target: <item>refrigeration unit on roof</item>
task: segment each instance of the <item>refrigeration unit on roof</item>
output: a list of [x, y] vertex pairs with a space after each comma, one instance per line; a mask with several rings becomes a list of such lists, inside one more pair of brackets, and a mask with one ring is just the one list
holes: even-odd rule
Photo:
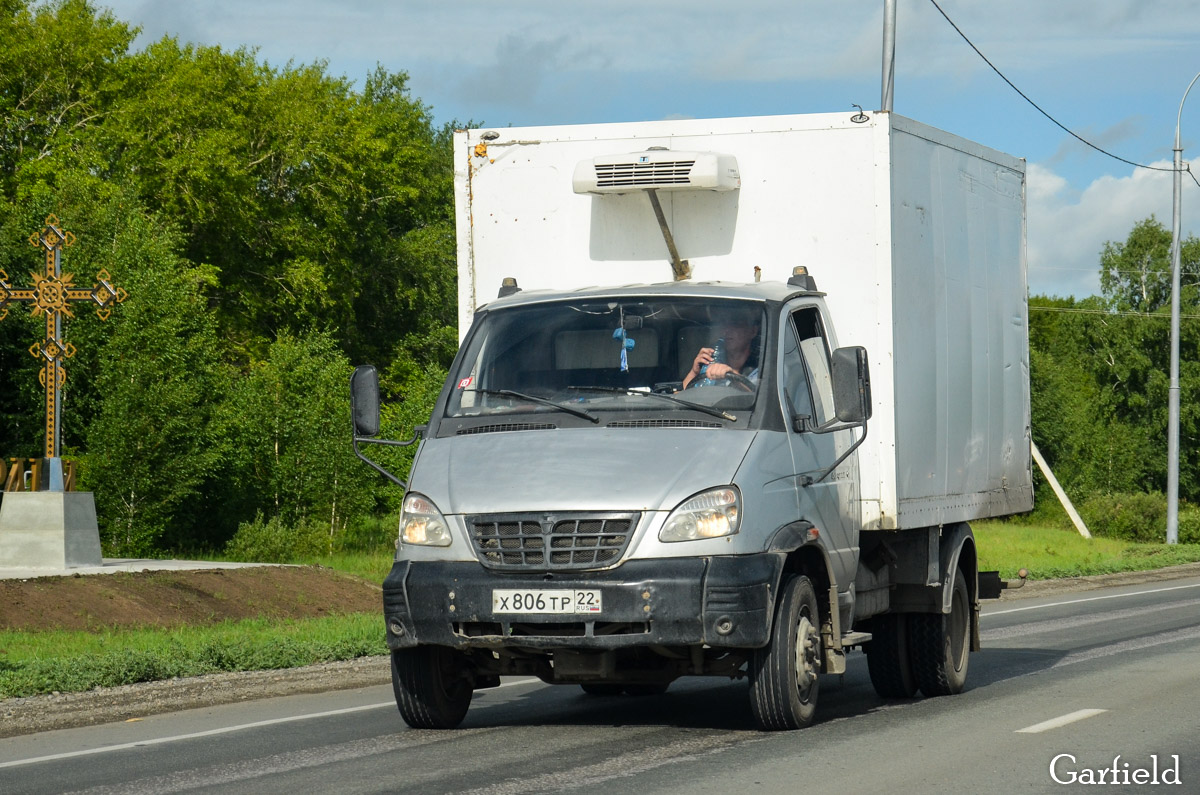
[[573, 178], [573, 189], [576, 194], [597, 194], [626, 193], [639, 190], [671, 191], [692, 190], [726, 191], [740, 188], [740, 176], [735, 156], [709, 152], [686, 152], [661, 149], [652, 149], [628, 154], [605, 155], [581, 161], [576, 166]]

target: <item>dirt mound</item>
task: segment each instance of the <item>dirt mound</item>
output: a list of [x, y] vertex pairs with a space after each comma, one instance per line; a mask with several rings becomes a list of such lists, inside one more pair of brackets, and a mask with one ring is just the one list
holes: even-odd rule
[[264, 618], [280, 619], [316, 617], [361, 612], [383, 612], [380, 586], [324, 567], [263, 566], [257, 567], [187, 571], [157, 571], [52, 577], [23, 580], [0, 580], [0, 630], [94, 630], [106, 628], [155, 627], [214, 624], [227, 619]]

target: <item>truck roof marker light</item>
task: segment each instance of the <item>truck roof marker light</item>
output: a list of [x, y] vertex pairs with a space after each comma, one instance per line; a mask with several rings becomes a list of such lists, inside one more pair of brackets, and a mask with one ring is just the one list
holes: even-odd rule
[[501, 286], [498, 292], [498, 298], [503, 298], [514, 294], [521, 291], [521, 289], [518, 285], [516, 279], [513, 277], [505, 277], [502, 281]]
[[814, 278], [808, 274], [807, 266], [794, 266], [792, 275], [788, 280], [788, 285], [810, 292], [818, 292]]

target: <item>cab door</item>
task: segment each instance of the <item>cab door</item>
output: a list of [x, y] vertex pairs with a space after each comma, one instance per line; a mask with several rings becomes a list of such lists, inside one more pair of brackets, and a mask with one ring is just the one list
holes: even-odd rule
[[818, 433], [811, 429], [835, 419], [830, 359], [832, 346], [820, 305], [790, 304], [785, 310], [786, 316], [781, 324], [781, 403], [790, 414], [786, 423], [793, 461], [801, 517], [816, 525], [823, 539], [841, 592], [852, 583], [857, 564], [858, 512], [857, 455], [851, 455], [834, 470], [822, 478], [823, 473], [854, 443], [854, 430]]

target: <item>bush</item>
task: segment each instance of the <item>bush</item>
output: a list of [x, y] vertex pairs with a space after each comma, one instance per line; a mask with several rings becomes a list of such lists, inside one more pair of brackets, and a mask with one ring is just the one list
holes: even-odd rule
[[[1092, 495], [1077, 508], [1093, 535], [1143, 543], [1164, 543], [1166, 535], [1167, 500], [1164, 494], [1156, 493], [1125, 493]], [[1178, 509], [1178, 542], [1185, 544], [1200, 544], [1200, 507], [1180, 502]]]
[[390, 514], [383, 517], [360, 517], [349, 521], [344, 529], [335, 540], [335, 550], [341, 552], [373, 553], [382, 551], [393, 552], [396, 546], [398, 533], [398, 519], [396, 515]]
[[332, 550], [332, 539], [327, 525], [311, 520], [301, 520], [289, 527], [277, 516], [265, 521], [260, 512], [253, 522], [240, 524], [236, 533], [226, 546], [225, 553], [236, 560], [248, 562], [286, 562], [303, 557], [328, 555]]
[[1130, 493], [1096, 494], [1086, 499], [1079, 507], [1079, 512], [1090, 530], [1094, 535], [1123, 540], [1147, 543], [1160, 543], [1165, 540], [1167, 504], [1164, 494], [1156, 493]]
[[1200, 544], [1200, 507], [1180, 504], [1179, 508], [1178, 525], [1179, 543], [1188, 544]]

